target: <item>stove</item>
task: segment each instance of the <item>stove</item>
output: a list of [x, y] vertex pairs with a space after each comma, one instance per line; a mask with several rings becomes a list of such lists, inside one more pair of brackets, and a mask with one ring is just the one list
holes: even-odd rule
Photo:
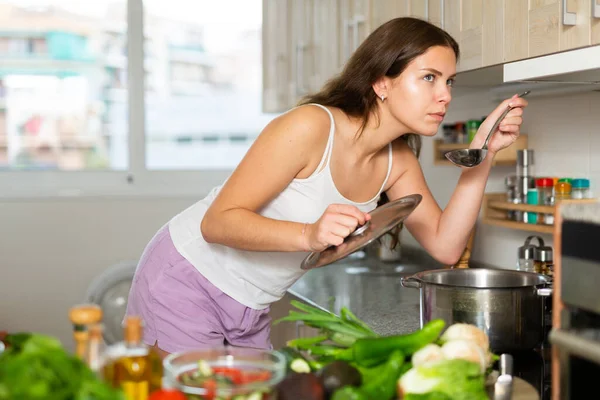
[[540, 400], [551, 400], [551, 364], [552, 356], [550, 347], [545, 347], [534, 350], [510, 353], [513, 357], [513, 376], [519, 377], [532, 385], [538, 392], [540, 396]]

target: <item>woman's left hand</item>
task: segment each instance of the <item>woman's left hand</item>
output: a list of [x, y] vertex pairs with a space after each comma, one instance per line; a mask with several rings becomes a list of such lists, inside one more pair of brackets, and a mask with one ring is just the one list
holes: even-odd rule
[[492, 136], [488, 144], [488, 150], [494, 154], [515, 142], [519, 135], [522, 122], [523, 109], [528, 105], [527, 101], [515, 94], [512, 98], [505, 100], [491, 113], [488, 116], [481, 125], [471, 146], [473, 148], [481, 148], [490, 130], [499, 116], [505, 111], [508, 106], [515, 107], [505, 116]]

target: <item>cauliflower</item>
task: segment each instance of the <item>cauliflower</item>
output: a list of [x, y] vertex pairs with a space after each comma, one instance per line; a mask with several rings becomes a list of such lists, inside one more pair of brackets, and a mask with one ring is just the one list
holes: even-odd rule
[[412, 355], [411, 361], [414, 366], [419, 366], [429, 362], [443, 360], [445, 357], [441, 347], [435, 344], [428, 344], [420, 349]]
[[486, 370], [488, 363], [488, 358], [485, 351], [476, 343], [472, 341], [461, 339], [447, 341], [441, 348], [441, 352], [446, 359], [462, 359], [470, 361], [479, 365], [482, 373]]
[[487, 353], [489, 350], [489, 337], [483, 330], [474, 325], [463, 323], [457, 323], [450, 326], [441, 336], [441, 342], [444, 343], [452, 340], [461, 339], [472, 341], [478, 345]]
[[409, 369], [398, 381], [398, 394], [402, 400], [425, 399], [424, 395], [431, 395], [431, 398], [444, 399], [488, 400], [485, 384], [485, 379], [477, 364], [463, 359], [454, 359], [433, 362]]

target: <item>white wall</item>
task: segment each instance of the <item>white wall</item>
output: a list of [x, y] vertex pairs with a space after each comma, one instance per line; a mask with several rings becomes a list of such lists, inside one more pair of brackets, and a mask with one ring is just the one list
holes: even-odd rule
[[0, 330], [40, 332], [56, 336], [67, 346], [72, 347], [72, 328], [68, 318], [68, 308], [83, 301], [87, 289], [93, 278], [112, 265], [122, 261], [137, 260], [150, 238], [168, 219], [192, 203], [195, 199], [144, 198], [137, 199], [95, 198], [91, 199], [51, 199], [2, 202], [0, 206], [0, 253], [1, 257], [0, 282]]
[[[172, 216], [193, 202], [196, 198], [142, 198], [136, 199], [94, 198], [90, 199], [46, 199], [0, 202], [0, 253], [2, 257], [0, 273], [0, 330], [22, 330], [42, 332], [57, 336], [67, 345], [71, 347], [71, 327], [67, 317], [68, 309], [81, 301], [91, 280], [106, 268], [120, 261], [138, 259], [145, 245], [158, 228]], [[531, 98], [526, 114], [523, 131], [529, 134], [531, 147], [536, 151], [536, 170], [543, 175], [562, 175], [591, 177], [593, 188], [600, 182], [600, 140], [598, 133], [600, 125], [600, 92], [561, 98]], [[476, 236], [473, 259], [508, 268], [514, 267], [517, 249], [528, 235], [524, 232], [480, 225]], [[458, 177], [459, 170], [452, 166], [432, 166], [432, 140], [426, 140], [423, 151], [422, 164], [431, 189], [442, 206], [447, 203]], [[456, 98], [446, 121], [461, 120], [486, 115], [494, 106], [485, 95]], [[488, 191], [502, 191], [504, 177], [515, 170], [511, 167], [495, 167], [489, 180]], [[544, 236], [549, 243], [552, 237]], [[408, 236], [407, 242], [415, 242]]]
[[[529, 147], [535, 151], [535, 171], [538, 176], [582, 177], [591, 179], [591, 186], [595, 195], [600, 195], [600, 104], [600, 92], [594, 92], [556, 97], [534, 97], [532, 91], [532, 97], [528, 97], [529, 105], [525, 111], [522, 133], [528, 133]], [[474, 243], [472, 259], [481, 262], [507, 268], [513, 268], [516, 262], [517, 249], [531, 233], [486, 225], [478, 223]], [[422, 154], [422, 164], [427, 181], [440, 206], [444, 207], [450, 199], [461, 170], [452, 166], [433, 166], [433, 140], [427, 139], [424, 144]], [[462, 121], [487, 115], [499, 104], [488, 93], [480, 92], [453, 99], [445, 122]], [[516, 173], [516, 167], [494, 167], [486, 188], [486, 192], [504, 192], [504, 176]], [[409, 234], [405, 234], [405, 243], [417, 244]], [[552, 235], [541, 235], [546, 243], [552, 243]]]

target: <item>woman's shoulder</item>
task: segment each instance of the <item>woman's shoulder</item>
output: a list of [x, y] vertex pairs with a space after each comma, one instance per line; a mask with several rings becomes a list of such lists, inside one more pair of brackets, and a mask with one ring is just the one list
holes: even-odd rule
[[265, 133], [278, 134], [282, 134], [291, 139], [293, 137], [307, 142], [319, 141], [329, 136], [332, 122], [329, 113], [324, 109], [316, 105], [308, 104], [296, 107], [274, 118], [265, 129]]

